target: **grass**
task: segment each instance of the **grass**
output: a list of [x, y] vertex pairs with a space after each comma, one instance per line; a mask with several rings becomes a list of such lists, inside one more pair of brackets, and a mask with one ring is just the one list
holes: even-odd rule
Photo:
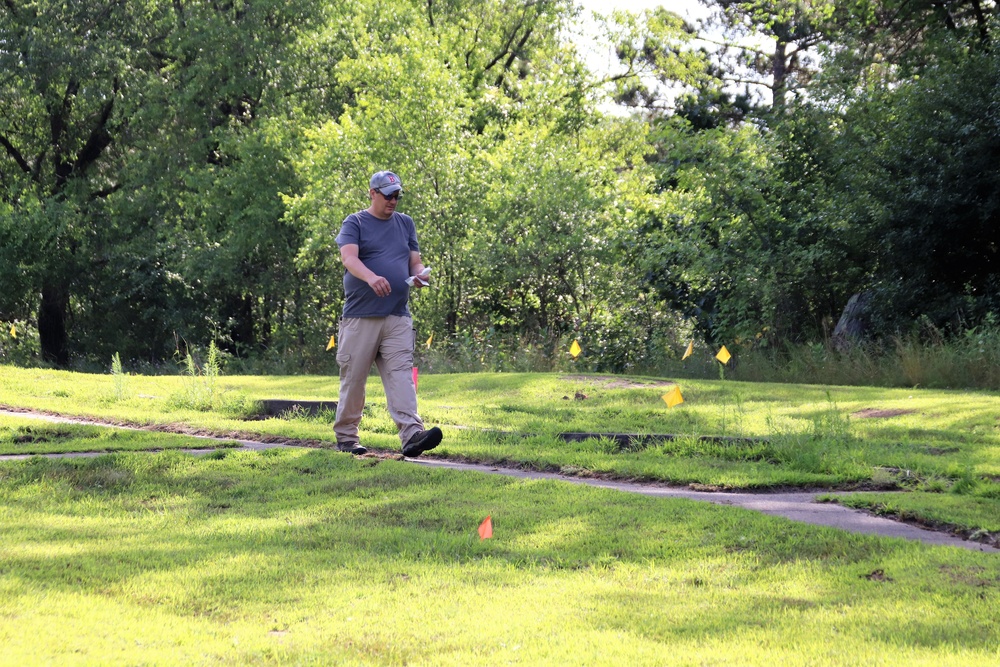
[[875, 513], [898, 519], [926, 524], [932, 526], [946, 526], [967, 537], [978, 538], [1000, 533], [1000, 498], [973, 495], [947, 494], [916, 492], [904, 494], [851, 494], [830, 499], [850, 507], [869, 510]]
[[[390, 460], [359, 459], [325, 450], [273, 450], [198, 457], [172, 452], [153, 454], [120, 453], [87, 460], [32, 460], [0, 463], [0, 642], [0, 664], [534, 664], [947, 665], [996, 664], [1000, 642], [1000, 558], [994, 555], [849, 534], [730, 508], [570, 485], [422, 468]], [[488, 513], [494, 518], [495, 538], [481, 542], [475, 528]]]
[[72, 424], [51, 424], [37, 419], [0, 416], [0, 455], [24, 455], [75, 452], [102, 452], [173, 449], [191, 449], [237, 447], [237, 442], [211, 442], [191, 437], [166, 433], [136, 432], [99, 426]]
[[[994, 318], [981, 326], [946, 335], [928, 322], [921, 322], [920, 330], [879, 342], [871, 342], [843, 351], [835, 350], [829, 341], [825, 344], [790, 345], [779, 348], [756, 348], [752, 345], [740, 347], [739, 363], [734, 370], [734, 377], [741, 380], [797, 383], [812, 382], [846, 385], [980, 389], [995, 390], [1000, 387], [1000, 330]], [[698, 372], [706, 372], [704, 360], [696, 366]]]
[[[686, 403], [668, 410], [660, 397], [666, 389], [659, 379], [543, 374], [422, 375], [420, 387], [421, 413], [427, 423], [440, 424], [447, 432], [444, 449], [448, 454], [499, 462], [536, 463], [550, 467], [601, 467], [602, 472], [681, 482], [691, 481], [689, 470], [698, 470], [698, 482], [732, 487], [855, 483], [883, 476], [890, 470], [910, 471], [915, 478], [956, 480], [969, 471], [983, 481], [1000, 474], [1000, 396], [986, 392], [836, 387], [689, 380], [681, 383]], [[222, 432], [240, 432], [330, 441], [332, 430], [329, 418], [247, 420], [257, 402], [266, 398], [335, 400], [338, 381], [325, 377], [218, 377], [213, 409], [195, 409], [177, 398], [185, 393], [186, 377], [129, 377], [134, 396], [121, 402], [113, 399], [112, 377], [0, 366], [0, 404], [144, 424], [181, 423]], [[599, 440], [567, 445], [552, 436], [567, 431], [677, 434], [683, 436], [711, 435], [766, 439], [767, 443], [724, 445], [690, 439], [638, 452], [613, 453]], [[377, 378], [372, 378], [363, 436], [371, 446], [398, 449], [395, 428], [384, 409], [384, 396]], [[864, 418], [856, 415], [867, 409], [894, 410], [903, 414], [888, 418]], [[506, 431], [534, 437], [505, 436]]]
[[[426, 423], [442, 425], [446, 440], [433, 454], [488, 463], [517, 465], [567, 473], [701, 485], [723, 489], [826, 488], [867, 490], [895, 488], [981, 498], [1000, 497], [1000, 396], [987, 392], [794, 385], [687, 379], [680, 383], [686, 402], [669, 410], [660, 397], [668, 389], [661, 378], [524, 373], [421, 375], [420, 408]], [[247, 421], [262, 399], [335, 400], [338, 381], [327, 377], [216, 377], [210, 405], [185, 400], [198, 376], [128, 376], [128, 397], [119, 399], [112, 376], [0, 367], [0, 404], [141, 424], [173, 425], [258, 438], [298, 438], [323, 446], [332, 444], [332, 415]], [[399, 444], [378, 379], [372, 377], [362, 431], [365, 446], [398, 452]], [[559, 432], [669, 433], [679, 435], [675, 440], [621, 451], [613, 441], [598, 438], [568, 443], [556, 437]], [[972, 522], [973, 530], [989, 530], [990, 513]], [[699, 435], [728, 436], [737, 440], [705, 441]]]

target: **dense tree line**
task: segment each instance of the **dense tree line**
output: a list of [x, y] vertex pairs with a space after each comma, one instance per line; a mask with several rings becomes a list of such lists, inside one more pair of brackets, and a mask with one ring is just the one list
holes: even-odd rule
[[[603, 27], [618, 56], [617, 70], [594, 73], [568, 35], [580, 10], [569, 0], [327, 2], [316, 0], [85, 0], [1, 0], [0, 22], [0, 320], [37, 332], [39, 356], [57, 365], [112, 357], [160, 362], [191, 345], [214, 340], [235, 356], [315, 358], [338, 317], [342, 297], [335, 234], [344, 215], [365, 206], [367, 175], [381, 167], [398, 170], [407, 189], [402, 209], [414, 217], [438, 286], [413, 300], [420, 328], [440, 340], [546, 345], [565, 336], [586, 337], [596, 363], [620, 371], [667, 352], [685, 320], [705, 338], [738, 346], [822, 340], [852, 294], [867, 294], [869, 334], [888, 335], [924, 320], [939, 327], [976, 325], [999, 307], [997, 291], [1000, 60], [993, 49], [998, 7], [982, 0], [819, 2], [718, 0], [712, 22], [695, 27], [666, 11], [607, 16]], [[611, 101], [630, 113], [609, 113]]]

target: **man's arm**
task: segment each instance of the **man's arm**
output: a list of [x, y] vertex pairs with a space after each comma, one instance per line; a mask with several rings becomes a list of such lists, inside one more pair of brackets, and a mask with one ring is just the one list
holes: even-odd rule
[[420, 252], [411, 250], [409, 256], [409, 275], [416, 277], [413, 282], [413, 287], [422, 287], [429, 284], [429, 277], [417, 277], [427, 268], [423, 265]]
[[[368, 284], [378, 297], [387, 296], [391, 291], [390, 283], [386, 278], [377, 275], [365, 266], [358, 256], [359, 248], [358, 244], [344, 244], [340, 249], [342, 262], [349, 273]], [[412, 252], [411, 254], [411, 267], [412, 265]]]

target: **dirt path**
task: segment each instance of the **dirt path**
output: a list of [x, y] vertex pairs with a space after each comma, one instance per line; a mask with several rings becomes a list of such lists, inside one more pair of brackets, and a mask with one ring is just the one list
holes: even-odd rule
[[[835, 503], [821, 503], [816, 500], [820, 495], [840, 495], [836, 492], [781, 492], [777, 493], [715, 492], [699, 491], [651, 483], [637, 483], [585, 478], [489, 465], [473, 464], [435, 458], [403, 459], [418, 465], [456, 470], [469, 470], [524, 479], [550, 479], [651, 496], [681, 498], [739, 507], [808, 524], [831, 527], [853, 532], [919, 541], [930, 545], [953, 546], [976, 551], [997, 552], [992, 546], [962, 539], [947, 533], [929, 530], [845, 507]], [[111, 427], [111, 425], [95, 421], [28, 412], [0, 411], [0, 415], [37, 419], [50, 422], [84, 424]], [[244, 450], [261, 450], [279, 447], [294, 447], [289, 443], [275, 443], [202, 435], [190, 435], [207, 442], [238, 442]], [[92, 457], [105, 454], [101, 452], [41, 455], [47, 457]], [[28, 459], [33, 455], [0, 455], [0, 461]], [[215, 449], [208, 446], [203, 449], [182, 450], [194, 454], [211, 452]]]

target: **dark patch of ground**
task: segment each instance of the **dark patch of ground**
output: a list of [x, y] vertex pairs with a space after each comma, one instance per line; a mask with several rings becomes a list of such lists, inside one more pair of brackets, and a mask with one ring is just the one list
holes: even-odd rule
[[666, 380], [629, 380], [618, 377], [610, 376], [565, 375], [561, 379], [579, 382], [587, 382], [593, 384], [599, 384], [607, 388], [642, 388], [672, 386], [676, 384], [675, 382]]
[[857, 418], [888, 418], [916, 413], [916, 410], [900, 409], [886, 409], [868, 408], [853, 413], [849, 416]]

